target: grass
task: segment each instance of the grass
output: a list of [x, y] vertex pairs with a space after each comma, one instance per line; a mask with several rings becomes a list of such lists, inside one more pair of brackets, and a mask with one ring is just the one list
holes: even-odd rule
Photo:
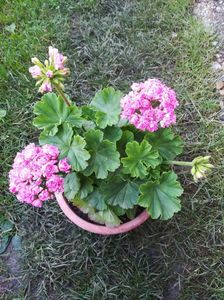
[[[190, 0], [151, 1], [143, 0], [106, 1], [94, 0], [64, 1], [57, 0], [43, 1], [1, 1], [0, 20], [1, 27], [0, 108], [7, 109], [7, 116], [1, 124], [0, 148], [1, 170], [0, 186], [1, 194], [1, 214], [13, 221], [17, 231], [23, 238], [23, 249], [24, 261], [23, 268], [17, 276], [23, 276], [23, 289], [14, 296], [23, 299], [75, 299], [79, 300], [98, 299], [139, 300], [158, 299], [224, 299], [223, 252], [223, 170], [224, 130], [218, 119], [219, 103], [214, 90], [214, 76], [209, 69], [214, 55], [212, 38], [192, 16]], [[178, 125], [175, 129], [186, 139], [185, 158], [192, 158], [197, 155], [211, 154], [216, 168], [209, 180], [196, 185], [184, 171], [180, 169], [180, 178], [185, 187], [182, 211], [168, 222], [150, 220], [137, 230], [125, 235], [110, 237], [102, 237], [87, 233], [70, 224], [54, 202], [46, 204], [44, 211], [20, 206], [7, 191], [7, 174], [15, 153], [31, 140], [36, 141], [37, 132], [32, 126], [32, 107], [39, 96], [33, 88], [34, 84], [27, 71], [31, 57], [35, 55], [43, 57], [49, 44], [57, 45], [69, 57], [72, 74], [67, 85], [67, 90], [79, 104], [88, 101], [99, 88], [111, 85], [126, 92], [133, 81], [145, 79], [149, 77], [159, 77], [176, 89], [181, 103], [178, 113]], [[13, 23], [16, 25], [15, 34], [8, 32], [5, 28]]]

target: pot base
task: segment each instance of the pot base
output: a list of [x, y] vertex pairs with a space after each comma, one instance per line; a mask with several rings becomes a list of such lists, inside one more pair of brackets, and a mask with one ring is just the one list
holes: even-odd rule
[[122, 224], [116, 227], [108, 227], [104, 225], [96, 224], [91, 223], [79, 217], [72, 209], [65, 198], [62, 193], [56, 193], [55, 195], [58, 203], [60, 207], [64, 213], [70, 220], [71, 221], [78, 226], [83, 229], [90, 232], [103, 235], [113, 235], [127, 232], [132, 230], [138, 227], [146, 221], [149, 217], [149, 216], [146, 210], [139, 214], [136, 218], [132, 220]]

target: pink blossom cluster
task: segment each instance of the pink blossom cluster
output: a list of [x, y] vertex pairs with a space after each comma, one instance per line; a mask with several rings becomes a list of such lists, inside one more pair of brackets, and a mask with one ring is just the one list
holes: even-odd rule
[[128, 119], [130, 123], [134, 125], [138, 129], [144, 131], [148, 131], [153, 132], [159, 129], [159, 126], [163, 128], [168, 127], [176, 122], [176, 116], [174, 112], [175, 109], [179, 104], [176, 97], [175, 91], [171, 89], [164, 84], [158, 79], [148, 79], [147, 81], [138, 83], [133, 83], [131, 87], [132, 91], [125, 96], [121, 99], [121, 106], [122, 110], [121, 117], [123, 119]]
[[9, 187], [10, 192], [16, 195], [18, 200], [23, 203], [27, 203], [37, 207], [42, 207], [43, 202], [54, 198], [54, 192], [63, 192], [64, 179], [60, 176], [64, 173], [69, 173], [71, 168], [71, 167], [66, 158], [59, 160], [59, 152], [58, 148], [52, 145], [37, 146], [33, 143], [31, 143], [20, 152], [18, 152], [14, 160], [13, 167], [9, 173], [10, 182]]
[[55, 75], [57, 78], [58, 83], [60, 86], [60, 78], [69, 74], [69, 69], [65, 67], [65, 64], [67, 60], [67, 57], [63, 56], [57, 49], [50, 46], [49, 49], [49, 60], [45, 60], [45, 65], [40, 62], [36, 57], [32, 58], [32, 62], [35, 64], [31, 68], [30, 66], [29, 71], [32, 77], [38, 80], [41, 84], [39, 91], [42, 93], [48, 92], [52, 92], [53, 88], [53, 87], [52, 83]]

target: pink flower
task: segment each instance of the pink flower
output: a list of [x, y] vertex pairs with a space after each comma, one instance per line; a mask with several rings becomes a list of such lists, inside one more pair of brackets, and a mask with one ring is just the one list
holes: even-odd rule
[[39, 200], [44, 201], [49, 200], [51, 195], [47, 189], [43, 190], [39, 195]]
[[55, 161], [51, 161], [49, 162], [45, 165], [42, 168], [42, 173], [44, 177], [49, 178], [54, 174], [58, 172], [58, 168], [55, 164]]
[[[66, 158], [65, 158], [59, 162], [58, 158], [59, 154], [59, 151], [57, 147], [52, 145], [45, 145], [40, 147], [32, 143], [27, 146], [21, 152], [17, 154], [14, 160], [13, 167], [9, 173], [9, 189], [11, 193], [15, 194], [17, 198], [20, 202], [29, 204], [38, 207], [42, 207], [42, 201], [53, 199], [55, 192], [63, 192], [64, 179], [57, 175], [59, 172], [68, 173], [71, 167], [68, 163]], [[60, 172], [59, 169], [59, 164], [60, 166]]]
[[69, 173], [69, 172], [71, 168], [70, 164], [68, 162], [67, 158], [63, 158], [65, 159], [60, 160], [58, 166], [60, 171], [62, 172]]
[[44, 81], [40, 87], [39, 90], [39, 92], [43, 93], [48, 92], [52, 92], [53, 89], [51, 83], [48, 81]]
[[35, 66], [29, 68], [29, 72], [30, 72], [32, 77], [35, 78], [39, 77], [40, 75], [41, 77], [41, 70], [39, 66], [35, 65]]
[[163, 128], [168, 127], [176, 122], [176, 118], [174, 110], [179, 104], [176, 98], [175, 92], [162, 83], [159, 79], [148, 79], [147, 81], [139, 83], [133, 83], [131, 87], [132, 91], [121, 99], [121, 102], [120, 102], [122, 110], [121, 114], [121, 118], [126, 119], [137, 128], [143, 131], [150, 131], [152, 132], [158, 130], [159, 126]]
[[33, 201], [32, 204], [34, 207], [38, 207], [38, 208], [42, 207], [42, 201], [38, 199], [37, 199]]
[[46, 76], [49, 78], [52, 78], [53, 76], [53, 71], [49, 70], [46, 72]]
[[56, 70], [60, 70], [64, 69], [64, 63], [66, 62], [67, 58], [63, 56], [63, 55], [58, 52], [58, 49], [54, 48], [50, 46], [49, 49], [49, 58], [50, 64], [54, 65], [54, 66]]
[[64, 190], [63, 186], [64, 182], [64, 179], [59, 176], [55, 175], [53, 175], [46, 181], [46, 185], [49, 191], [52, 192], [63, 192]]
[[30, 144], [24, 148], [23, 152], [22, 153], [24, 157], [25, 160], [30, 160], [32, 158], [36, 157], [40, 151], [40, 147], [36, 147], [34, 143], [32, 143]]
[[42, 146], [42, 149], [43, 153], [47, 154], [49, 158], [50, 157], [52, 159], [57, 159], [59, 155], [59, 151], [57, 147], [53, 145], [46, 144]]
[[39, 92], [43, 93], [48, 92], [52, 92], [53, 88], [57, 84], [60, 88], [64, 89], [63, 82], [64, 78], [62, 77], [68, 76], [70, 72], [68, 68], [64, 67], [67, 60], [67, 57], [63, 56], [57, 49], [50, 46], [49, 49], [49, 60], [45, 60], [44, 63], [40, 62], [38, 58], [35, 57], [31, 60], [34, 65], [34, 66], [29, 68], [29, 72], [31, 73], [32, 77], [36, 79], [37, 81], [37, 85], [40, 85], [39, 90]]

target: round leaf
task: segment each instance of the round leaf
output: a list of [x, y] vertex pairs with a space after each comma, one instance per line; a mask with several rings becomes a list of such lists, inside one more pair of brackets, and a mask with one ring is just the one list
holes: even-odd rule
[[91, 156], [91, 157], [88, 163], [88, 167], [84, 170], [84, 175], [88, 176], [95, 172], [96, 177], [102, 179], [106, 178], [108, 175], [108, 171], [114, 172], [120, 165], [119, 154], [116, 150], [116, 145], [108, 140], [103, 140], [103, 132], [99, 130], [92, 129], [85, 134], [85, 138], [87, 143], [87, 148]]
[[124, 172], [128, 174], [131, 174], [132, 177], [137, 177], [143, 179], [147, 176], [148, 172], [147, 173], [147, 168], [152, 167], [150, 168], [155, 168], [156, 166], [160, 164], [159, 152], [152, 150], [152, 146], [145, 140], [143, 140], [140, 145], [139, 143], [135, 141], [127, 143], [126, 150], [127, 157], [121, 159], [122, 163], [124, 167]]
[[139, 185], [132, 181], [127, 180], [127, 181], [123, 180], [120, 176], [115, 176], [104, 186], [103, 191], [104, 198], [106, 202], [107, 203], [113, 205], [113, 206], [118, 205], [121, 207], [125, 209], [131, 208], [135, 205], [137, 204], [137, 200], [139, 195]]
[[100, 128], [104, 128], [109, 125], [109, 126], [117, 124], [119, 120], [120, 116], [121, 109], [120, 105], [120, 101], [122, 97], [122, 93], [119, 91], [115, 91], [113, 87], [109, 87], [104, 89], [97, 92], [94, 98], [91, 103], [91, 107], [92, 106], [95, 108], [96, 112], [96, 120], [97, 124]]
[[182, 139], [178, 136], [174, 136], [173, 132], [172, 132], [171, 128], [167, 128], [165, 129], [161, 129], [157, 131], [152, 133], [148, 133], [145, 138], [148, 142], [152, 145], [153, 149], [157, 150], [161, 156], [165, 159], [169, 160], [173, 159], [178, 155], [182, 153], [183, 147], [183, 143]]
[[152, 219], [156, 219], [160, 217], [163, 221], [171, 218], [175, 212], [180, 211], [181, 207], [179, 196], [184, 192], [180, 184], [177, 180], [177, 176], [174, 172], [170, 171], [171, 172], [166, 172], [162, 174], [160, 181], [153, 182], [151, 181], [147, 183], [140, 186], [141, 197], [139, 197], [138, 204], [141, 206], [146, 208]]

